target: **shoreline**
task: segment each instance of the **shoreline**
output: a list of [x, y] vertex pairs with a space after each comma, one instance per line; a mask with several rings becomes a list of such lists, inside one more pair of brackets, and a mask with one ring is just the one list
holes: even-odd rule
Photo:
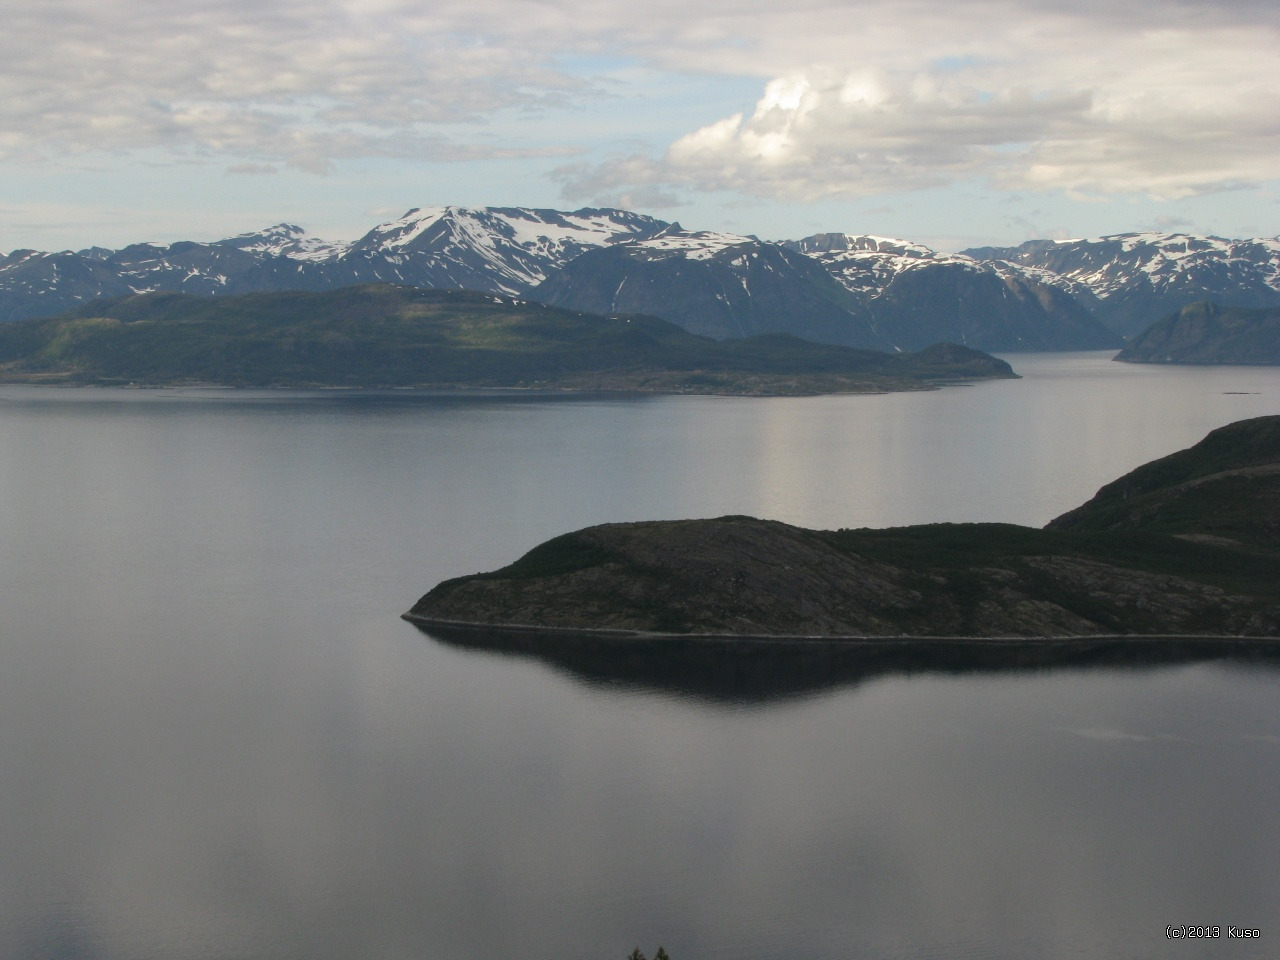
[[137, 391], [182, 390], [358, 392], [391, 393], [405, 395], [472, 395], [565, 397], [570, 396], [657, 397], [699, 396], [752, 399], [795, 398], [830, 396], [880, 396], [898, 393], [930, 392], [944, 388], [982, 384], [987, 382], [1022, 378], [1012, 377], [960, 378], [896, 383], [892, 385], [865, 384], [841, 389], [819, 390], [808, 389], [786, 390], [718, 390], [701, 385], [682, 388], [594, 385], [478, 385], [456, 384], [387, 385], [303, 384], [232, 384], [206, 381], [134, 382], [40, 378], [29, 379], [0, 377], [0, 386], [73, 389], [113, 389]]
[[1217, 645], [1234, 644], [1280, 647], [1280, 635], [1148, 634], [1088, 634], [1041, 636], [1014, 635], [993, 637], [979, 636], [892, 635], [885, 636], [847, 635], [694, 633], [668, 633], [610, 628], [560, 627], [531, 624], [496, 624], [425, 617], [407, 611], [400, 618], [424, 629], [435, 628], [474, 634], [484, 633], [511, 636], [530, 634], [622, 641], [696, 641], [700, 643], [755, 643], [784, 646], [819, 645], [857, 646], [926, 646], [932, 644], [955, 646], [1073, 646], [1100, 642], [1149, 644], [1200, 641]]

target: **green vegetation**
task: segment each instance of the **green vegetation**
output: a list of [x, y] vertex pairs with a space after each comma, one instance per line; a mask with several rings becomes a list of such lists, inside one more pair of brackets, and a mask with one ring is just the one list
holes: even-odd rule
[[12, 381], [150, 385], [208, 383], [237, 386], [436, 387], [514, 387], [748, 394], [791, 394], [925, 388], [938, 381], [1014, 376], [1007, 364], [979, 352], [946, 344], [904, 356], [813, 343], [782, 334], [721, 342], [692, 334], [669, 322], [641, 315], [600, 317], [484, 294], [374, 285], [321, 293], [270, 293], [214, 298], [169, 294], [146, 294], [90, 304], [59, 317], [0, 324], [0, 379]]
[[1114, 359], [1127, 362], [1201, 364], [1280, 364], [1280, 307], [1258, 308], [1223, 307], [1205, 300], [1187, 304], [1180, 310], [1158, 321], [1134, 336]]

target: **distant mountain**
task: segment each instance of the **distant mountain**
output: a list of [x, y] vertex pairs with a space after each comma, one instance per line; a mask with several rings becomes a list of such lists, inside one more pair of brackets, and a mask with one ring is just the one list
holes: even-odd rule
[[1006, 351], [1099, 349], [1120, 346], [1119, 338], [1096, 320], [1089, 309], [1095, 299], [1087, 289], [1044, 270], [1001, 261], [982, 262], [966, 256], [940, 254], [922, 245], [883, 237], [819, 234], [786, 245], [819, 261], [852, 294], [879, 334], [900, 349], [918, 349], [920, 345], [946, 339], [987, 350]]
[[1119, 347], [1119, 339], [1094, 319], [1079, 299], [1092, 296], [1045, 271], [938, 254], [920, 245], [880, 238], [825, 234], [775, 245], [753, 237], [686, 231], [677, 224], [656, 237], [599, 249], [580, 256], [549, 277], [532, 295], [556, 305], [597, 312], [632, 311], [662, 316], [696, 332], [723, 338], [776, 329], [814, 340], [875, 348], [912, 351], [946, 339], [984, 350], [1050, 350]]
[[1132, 338], [1114, 359], [1122, 361], [1149, 363], [1214, 364], [1280, 364], [1280, 306], [1263, 309], [1226, 308], [1204, 301], [1191, 304], [1157, 322]]
[[695, 335], [666, 320], [634, 315], [602, 317], [497, 295], [368, 284], [326, 292], [279, 292], [213, 297], [154, 292], [87, 304], [65, 315], [0, 324], [0, 380], [24, 382], [168, 384], [197, 382], [244, 386], [451, 387], [509, 387], [771, 395], [927, 389], [937, 381], [1014, 377], [1007, 363], [980, 352], [945, 343], [914, 354], [890, 354], [807, 342], [784, 334], [719, 341]]
[[1097, 296], [1096, 317], [1123, 337], [1138, 333], [1158, 319], [1194, 301], [1209, 300], [1228, 306], [1259, 308], [1280, 305], [1280, 238], [1240, 240], [1182, 234], [1131, 233], [1086, 240], [1053, 241], [1037, 239], [1012, 248], [976, 248], [963, 253], [981, 260], [1005, 260], [1023, 266], [1039, 267], [1089, 288]]
[[0, 256], [0, 321], [45, 316], [62, 312], [84, 302], [103, 297], [116, 297], [134, 292], [133, 288], [117, 267], [107, 259], [113, 252], [94, 249], [78, 253], [68, 251], [49, 253], [26, 249], [16, 250], [5, 256]]
[[951, 256], [908, 241], [833, 233], [769, 244], [752, 237], [690, 231], [654, 218], [622, 210], [586, 208], [570, 212], [549, 209], [439, 206], [413, 209], [350, 243], [329, 243], [287, 223], [213, 242], [143, 243], [116, 250], [99, 248], [51, 253], [20, 249], [0, 258], [0, 321], [53, 315], [95, 299], [147, 292], [179, 292], [205, 296], [286, 290], [319, 291], [382, 281], [433, 289], [465, 289], [507, 296], [536, 296], [580, 310], [652, 313], [717, 338], [778, 330], [823, 342], [909, 351], [943, 340], [1002, 351], [1106, 348], [1192, 301], [1210, 299], [1227, 306], [1280, 306], [1280, 240], [1236, 240], [1168, 234], [1132, 234], [1062, 243], [1040, 240], [1009, 248], [982, 248]]
[[179, 292], [206, 296], [283, 289], [323, 289], [329, 284], [320, 267], [324, 257], [342, 248], [298, 234], [286, 237], [286, 232], [298, 229], [282, 225], [261, 232], [212, 243], [135, 244], [116, 251], [95, 248], [79, 252], [44, 253], [24, 250], [0, 258], [0, 320], [15, 320], [56, 314], [96, 299], [153, 291]]
[[785, 332], [810, 340], [873, 349], [894, 349], [894, 345], [877, 333], [852, 297], [814, 260], [780, 245], [749, 237], [705, 231], [690, 232], [675, 224], [653, 237], [594, 250], [573, 259], [532, 291], [531, 296], [558, 306], [597, 313], [642, 313], [666, 318], [695, 333], [720, 338], [749, 336], [767, 332]]
[[[302, 228], [293, 224], [281, 223], [256, 232], [247, 233], [215, 242], [210, 245], [235, 248], [249, 253], [288, 258], [303, 261], [322, 262], [339, 258], [351, 248], [352, 244], [325, 241], [310, 235]], [[112, 251], [100, 251], [108, 257]]]
[[334, 266], [360, 282], [383, 281], [439, 289], [464, 289], [508, 295], [525, 295], [551, 273], [586, 251], [655, 236], [668, 226], [664, 221], [621, 210], [588, 208], [568, 213], [546, 209], [508, 208], [468, 208], [444, 206], [409, 210], [402, 218], [379, 225], [355, 243]]
[[465, 289], [509, 295], [523, 293], [578, 254], [598, 246], [652, 236], [668, 226], [665, 222], [625, 211], [585, 209], [570, 213], [520, 208], [469, 208], [447, 206], [409, 210], [404, 216], [377, 226], [354, 244], [333, 243], [310, 236], [299, 227], [287, 223], [211, 243], [135, 244], [118, 251], [95, 248], [78, 252], [44, 253], [22, 249], [0, 259], [0, 321], [53, 315], [98, 298], [149, 292], [177, 292], [205, 295], [287, 290], [326, 290], [354, 284], [388, 282], [438, 289]]

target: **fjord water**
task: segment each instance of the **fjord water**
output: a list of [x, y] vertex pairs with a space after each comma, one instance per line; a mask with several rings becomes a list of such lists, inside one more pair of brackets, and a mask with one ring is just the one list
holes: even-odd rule
[[[748, 514], [824, 528], [988, 519], [1038, 525], [1088, 498], [1102, 483], [1236, 419], [1280, 412], [1280, 369], [1164, 368], [1112, 364], [1101, 354], [1009, 356], [1024, 379], [909, 394], [791, 399], [490, 397], [0, 387], [0, 956], [24, 958], [616, 958], [663, 943], [674, 960], [842, 957], [901, 958], [1268, 957], [1280, 936], [1280, 672], [1265, 664], [1211, 663], [993, 672], [889, 670], [792, 682], [767, 666], [744, 685], [648, 673], [631, 683], [627, 667], [469, 650], [429, 637], [397, 617], [439, 579], [505, 564], [546, 537], [600, 521]], [[1220, 939], [1168, 942], [1168, 924], [1218, 924]], [[1260, 929], [1262, 940], [1227, 940], [1228, 925]]]

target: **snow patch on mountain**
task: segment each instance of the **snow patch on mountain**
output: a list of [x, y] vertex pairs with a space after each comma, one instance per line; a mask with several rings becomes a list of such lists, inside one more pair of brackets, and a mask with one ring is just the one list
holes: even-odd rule
[[1219, 237], [1174, 233], [1140, 232], [1077, 240], [1030, 243], [1002, 252], [1023, 265], [1037, 265], [1086, 286], [1101, 300], [1127, 295], [1139, 281], [1155, 290], [1203, 287], [1207, 292], [1235, 282], [1250, 284], [1259, 282], [1280, 293], [1280, 238], [1228, 239]]
[[587, 250], [652, 236], [667, 226], [666, 222], [621, 210], [586, 208], [569, 213], [547, 209], [439, 206], [412, 209], [399, 218], [377, 226], [352, 246], [352, 253], [366, 258], [379, 257], [405, 268], [405, 276], [434, 276], [455, 285], [512, 295], [527, 292], [555, 270]]
[[321, 262], [342, 256], [351, 246], [351, 242], [331, 242], [311, 235], [300, 226], [286, 223], [280, 223], [258, 231], [246, 233], [215, 242], [215, 246], [231, 247], [250, 253], [272, 256], [281, 256], [304, 261]]
[[[759, 247], [762, 242], [758, 238], [711, 231], [686, 231], [677, 223], [671, 225], [656, 236], [629, 244], [631, 248], [662, 256], [675, 255], [691, 260], [710, 260], [735, 247]], [[751, 250], [745, 250], [730, 262], [737, 266], [746, 266], [746, 260], [751, 254]]]
[[787, 242], [789, 247], [819, 261], [846, 289], [864, 299], [873, 299], [879, 296], [897, 276], [908, 271], [947, 264], [971, 272], [983, 272], [990, 269], [971, 257], [939, 253], [924, 245], [908, 241], [871, 235], [817, 234], [798, 241]]

